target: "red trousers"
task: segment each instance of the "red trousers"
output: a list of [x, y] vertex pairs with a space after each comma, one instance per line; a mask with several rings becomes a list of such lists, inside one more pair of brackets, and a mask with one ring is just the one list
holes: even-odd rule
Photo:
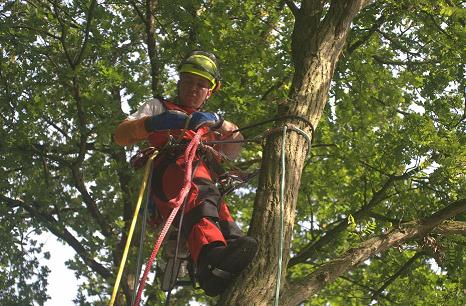
[[[185, 236], [192, 259], [197, 262], [201, 250], [204, 245], [213, 242], [220, 242], [226, 245], [226, 240], [240, 237], [244, 235], [231, 216], [228, 208], [213, 180], [213, 176], [210, 170], [202, 159], [197, 155], [193, 164], [193, 176], [191, 188], [186, 201], [185, 200], [183, 223], [181, 227], [182, 232]], [[154, 169], [152, 179], [152, 189], [151, 196], [158, 212], [165, 221], [174, 207], [169, 201], [177, 197], [182, 187], [185, 173], [185, 163], [183, 154], [164, 153], [156, 158], [154, 165]]]

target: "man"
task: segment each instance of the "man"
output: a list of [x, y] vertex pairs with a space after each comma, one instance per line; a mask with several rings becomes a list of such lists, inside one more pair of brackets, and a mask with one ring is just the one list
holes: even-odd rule
[[[213, 135], [220, 134], [224, 140], [239, 140], [243, 139], [236, 125], [223, 119], [215, 113], [203, 112], [201, 110], [207, 100], [220, 86], [220, 78], [217, 60], [213, 54], [201, 51], [193, 51], [181, 63], [178, 68], [180, 79], [177, 85], [177, 96], [172, 102], [154, 98], [142, 104], [136, 112], [132, 114], [115, 129], [115, 141], [120, 145], [131, 145], [143, 140], [148, 140], [152, 145], [161, 150], [154, 162], [151, 197], [160, 215], [166, 219], [174, 207], [168, 202], [177, 196], [182, 188], [185, 166], [183, 151], [179, 149], [171, 149], [166, 145], [170, 138], [182, 139], [185, 143], [191, 139], [199, 129], [203, 130], [204, 138], [212, 139]], [[216, 176], [212, 166], [198, 150], [194, 162], [193, 183], [185, 205], [185, 214], [181, 229], [186, 238], [192, 260], [197, 266], [197, 276], [200, 285], [209, 296], [221, 294], [231, 282], [234, 276], [238, 275], [252, 260], [257, 250], [257, 241], [253, 238], [244, 235], [231, 217], [228, 208], [215, 184]], [[224, 143], [217, 149], [229, 159], [235, 159], [240, 153], [241, 143]]]

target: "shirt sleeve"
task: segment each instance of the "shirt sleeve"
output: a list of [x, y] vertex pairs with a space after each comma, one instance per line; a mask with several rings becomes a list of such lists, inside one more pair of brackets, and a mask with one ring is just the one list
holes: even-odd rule
[[115, 130], [114, 137], [116, 143], [123, 146], [127, 145], [131, 145], [136, 143], [147, 138], [149, 134], [146, 130], [144, 124], [146, 118], [155, 115], [157, 115], [165, 111], [165, 107], [161, 101], [157, 99], [152, 99], [145, 102], [141, 105], [137, 111], [127, 117], [127, 119], [120, 123]]
[[158, 99], [154, 98], [149, 100], [145, 102], [139, 107], [137, 111], [133, 113], [128, 116], [127, 120], [135, 120], [143, 118], [149, 116], [157, 115], [160, 114], [166, 110], [165, 107], [162, 102]]

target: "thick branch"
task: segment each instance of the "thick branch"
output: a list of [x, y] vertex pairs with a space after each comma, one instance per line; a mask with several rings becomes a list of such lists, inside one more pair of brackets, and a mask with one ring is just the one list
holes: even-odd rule
[[[289, 264], [291, 266], [306, 261], [311, 255], [320, 250], [326, 245], [337, 238], [339, 233], [343, 232], [349, 225], [345, 218], [339, 224], [332, 229], [326, 232], [325, 236], [316, 241], [311, 243], [302, 249], [298, 255], [290, 259]], [[400, 175], [395, 175], [390, 177], [385, 183], [373, 196], [370, 201], [361, 207], [358, 211], [351, 213], [356, 219], [360, 219], [366, 216], [370, 211], [373, 208], [385, 198], [387, 192], [393, 185], [397, 181], [407, 179], [419, 171], [419, 167]]]
[[[338, 43], [344, 43], [348, 32], [349, 25], [350, 25], [354, 18], [371, 0], [361, 0], [345, 1], [333, 0], [331, 2], [329, 10], [324, 19], [322, 23], [324, 31], [331, 29], [331, 32], [327, 32], [332, 36], [328, 36], [329, 39], [342, 40]], [[340, 39], [344, 37], [345, 39]]]
[[461, 199], [452, 203], [443, 209], [422, 220], [403, 224], [402, 228], [395, 228], [385, 234], [372, 238], [361, 243], [359, 247], [350, 249], [337, 259], [322, 266], [310, 274], [300, 279], [287, 284], [282, 292], [293, 292], [293, 294], [284, 294], [281, 298], [281, 305], [296, 305], [319, 291], [338, 277], [349, 270], [355, 267], [375, 254], [384, 252], [390, 248], [401, 244], [416, 237], [422, 237], [445, 220], [466, 211], [466, 199]]
[[299, 12], [299, 10], [295, 3], [291, 0], [286, 0], [284, 1], [291, 11], [295, 17], [296, 17], [296, 16]]
[[72, 80], [72, 91], [73, 97], [76, 103], [76, 108], [78, 120], [78, 126], [80, 138], [79, 143], [79, 153], [77, 159], [72, 163], [76, 166], [81, 165], [85, 158], [87, 151], [87, 146], [86, 148], [87, 140], [86, 115], [83, 107], [83, 103], [80, 89], [78, 77], [75, 75]]
[[93, 19], [97, 2], [96, 0], [93, 0], [90, 5], [89, 9], [87, 13], [86, 27], [85, 30], [84, 39], [81, 47], [79, 52], [76, 56], [74, 60], [74, 65], [79, 65], [82, 59], [83, 54], [86, 48], [88, 41], [92, 19]]
[[160, 78], [158, 77], [160, 68], [158, 63], [157, 56], [157, 49], [155, 35], [155, 19], [154, 14], [156, 6], [158, 0], [146, 0], [146, 19], [145, 24], [146, 26], [146, 30], [148, 53], [151, 69], [150, 73], [151, 75], [151, 83], [152, 93], [154, 97], [160, 94], [159, 90], [160, 84]]
[[458, 234], [459, 235], [466, 235], [466, 222], [458, 221], [445, 221], [440, 225], [436, 227], [433, 231], [435, 234], [446, 235]]
[[112, 273], [102, 265], [93, 259], [91, 255], [86, 250], [82, 244], [63, 226], [49, 213], [42, 211], [37, 208], [47, 206], [43, 204], [35, 202], [31, 203], [30, 205], [21, 200], [13, 199], [7, 197], [3, 195], [0, 195], [0, 200], [5, 203], [11, 208], [20, 207], [26, 210], [31, 216], [33, 218], [41, 221], [42, 225], [44, 226], [57, 237], [67, 242], [77, 253], [80, 258], [94, 271], [106, 279], [110, 279], [112, 277]]
[[104, 236], [109, 237], [111, 236], [111, 228], [108, 223], [100, 212], [98, 208], [96, 203], [89, 193], [85, 185], [83, 175], [79, 168], [76, 166], [71, 166], [72, 175], [75, 186], [80, 193], [87, 208], [92, 217], [94, 218], [101, 229]]

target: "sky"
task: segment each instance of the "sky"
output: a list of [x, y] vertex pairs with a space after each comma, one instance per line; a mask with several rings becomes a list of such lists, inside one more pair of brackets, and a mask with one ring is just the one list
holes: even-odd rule
[[48, 279], [49, 283], [47, 292], [51, 299], [46, 302], [44, 306], [74, 306], [73, 300], [76, 296], [77, 292], [78, 281], [72, 271], [67, 269], [64, 263], [66, 261], [74, 256], [75, 252], [72, 248], [57, 241], [54, 235], [50, 233], [45, 233], [39, 238], [44, 244], [44, 251], [49, 251], [51, 256], [50, 260], [46, 260], [42, 263], [48, 266], [51, 271]]

